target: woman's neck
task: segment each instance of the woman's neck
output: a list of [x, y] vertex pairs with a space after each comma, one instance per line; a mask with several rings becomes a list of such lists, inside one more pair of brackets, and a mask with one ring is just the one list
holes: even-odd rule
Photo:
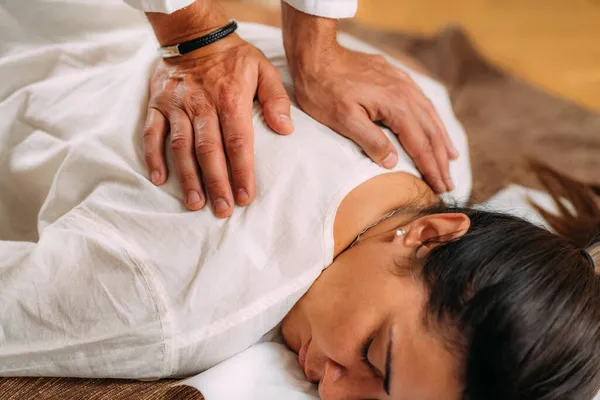
[[[411, 174], [400, 172], [394, 172], [377, 176], [363, 183], [350, 192], [342, 201], [337, 211], [334, 224], [334, 256], [338, 255], [354, 241], [359, 233], [372, 224], [378, 221], [392, 211], [405, 206], [418, 207], [424, 207], [436, 203], [439, 199], [425, 182]], [[365, 233], [364, 237], [386, 230], [398, 220], [406, 217], [399, 214], [374, 226]]]

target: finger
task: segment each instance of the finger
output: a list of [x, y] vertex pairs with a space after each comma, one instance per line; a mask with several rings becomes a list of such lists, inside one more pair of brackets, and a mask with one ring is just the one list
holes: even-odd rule
[[230, 167], [232, 185], [236, 202], [239, 206], [244, 206], [251, 203], [255, 195], [254, 154], [254, 135], [252, 121], [252, 107], [253, 95], [248, 93], [241, 93], [235, 98], [229, 99], [225, 99], [219, 112], [219, 121], [221, 125], [224, 145]]
[[195, 147], [196, 156], [202, 172], [204, 186], [211, 202], [213, 213], [220, 218], [225, 218], [231, 215], [233, 211], [233, 200], [229, 178], [226, 158], [222, 142], [219, 120], [216, 111], [208, 109], [203, 109], [194, 117]]
[[411, 112], [406, 113], [400, 117], [398, 113], [388, 109], [382, 116], [381, 120], [387, 126], [397, 135], [403, 147], [413, 160], [425, 179], [437, 193], [442, 193], [446, 191], [446, 187], [441, 175], [437, 162], [434, 155], [432, 146], [427, 135], [423, 131], [413, 116]]
[[258, 99], [262, 106], [266, 122], [275, 132], [285, 135], [292, 133], [294, 129], [290, 113], [290, 100], [283, 85], [278, 71], [270, 65], [262, 67], [259, 71], [258, 90]]
[[344, 117], [338, 125], [331, 128], [337, 132], [357, 143], [372, 160], [385, 168], [390, 169], [397, 165], [398, 157], [396, 149], [388, 138], [378, 126], [373, 123], [365, 109], [359, 106], [355, 109], [344, 113]]
[[444, 139], [444, 132], [442, 132], [436, 128], [434, 122], [431, 120], [429, 112], [421, 106], [415, 103], [413, 108], [414, 114], [418, 116], [418, 120], [423, 130], [427, 135], [431, 144], [433, 153], [443, 180], [448, 191], [452, 191], [454, 188], [454, 184], [451, 177], [450, 172], [448, 148]]
[[153, 184], [160, 185], [165, 182], [167, 175], [167, 171], [165, 159], [165, 140], [169, 127], [168, 121], [161, 112], [154, 108], [149, 108], [143, 132], [143, 149], [145, 162]]
[[433, 104], [430, 99], [426, 97], [422, 91], [415, 85], [412, 89], [417, 92], [413, 96], [424, 110], [429, 117], [431, 121], [433, 121], [438, 129], [438, 131], [442, 137], [444, 141], [445, 147], [447, 149], [447, 153], [450, 159], [455, 160], [458, 158], [459, 154], [451, 139], [445, 126], [438, 114]]
[[460, 154], [459, 153], [450, 136], [446, 129], [444, 134], [443, 136], [446, 148], [447, 148], [448, 154], [450, 159], [452, 160], [456, 160], [458, 159]]
[[184, 204], [188, 209], [193, 211], [201, 209], [205, 205], [206, 201], [203, 193], [198, 169], [196, 161], [194, 157], [194, 146], [192, 126], [188, 116], [182, 111], [173, 113], [169, 116], [171, 131], [170, 145], [173, 152], [175, 163], [175, 167], [184, 198]]
[[[450, 174], [448, 154], [448, 150], [445, 142], [443, 138], [443, 133], [436, 129], [427, 128], [427, 125], [421, 125], [421, 127], [425, 133], [427, 135], [431, 145], [433, 154], [445, 185], [447, 191], [452, 191], [454, 187]], [[423, 114], [424, 110], [419, 109], [414, 111], [423, 117], [420, 119], [429, 119]], [[419, 106], [415, 106], [415, 108], [419, 108]]]

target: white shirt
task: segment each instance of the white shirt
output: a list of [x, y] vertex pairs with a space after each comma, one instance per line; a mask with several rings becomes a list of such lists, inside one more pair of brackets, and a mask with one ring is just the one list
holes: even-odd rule
[[[149, 77], [156, 58], [156, 43], [145, 20], [136, 11], [110, 0], [85, 0], [62, 3], [32, 0], [0, 16], [0, 76], [10, 78], [0, 80], [0, 317], [0, 376], [25, 375], [136, 378], [182, 376], [198, 373], [255, 344], [280, 321], [333, 259], [333, 223], [338, 205], [351, 190], [372, 177], [389, 172], [368, 159], [358, 146], [303, 113], [294, 103], [291, 114], [297, 130], [290, 136], [278, 136], [265, 125], [260, 105], [253, 105], [257, 197], [250, 207], [236, 208], [232, 217], [219, 221], [209, 210], [190, 212], [184, 208], [177, 180], [172, 176], [161, 188], [150, 184], [144, 165], [141, 134], [146, 111]], [[462, 157], [450, 165], [458, 199], [467, 199], [471, 186], [466, 137], [453, 114], [447, 93], [441, 85], [417, 73], [410, 74], [433, 102]], [[262, 51], [279, 70], [287, 91], [294, 98], [292, 83], [286, 65], [280, 30], [259, 25], [241, 24], [239, 34]], [[386, 130], [401, 155], [396, 170], [419, 174], [395, 137]], [[370, 47], [344, 36], [340, 42], [357, 50], [376, 51]], [[169, 154], [170, 171], [175, 171]], [[72, 23], [60, 24], [67, 17]]]
[[[358, 0], [283, 0], [298, 10], [308, 14], [330, 18], [349, 18], [354, 16], [357, 10]], [[144, 12], [154, 12], [169, 13], [169, 14], [192, 4], [196, 0], [123, 0], [128, 4]]]

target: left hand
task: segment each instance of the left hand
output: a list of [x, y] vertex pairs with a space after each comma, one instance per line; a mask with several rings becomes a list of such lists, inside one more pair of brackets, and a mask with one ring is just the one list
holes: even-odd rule
[[397, 135], [402, 146], [412, 158], [426, 180], [438, 194], [455, 189], [449, 171], [449, 159], [455, 159], [459, 156], [431, 102], [406, 73], [394, 67], [381, 55], [372, 55], [348, 50], [338, 44], [335, 35], [335, 20], [314, 17], [296, 10], [284, 3], [284, 42], [299, 105], [307, 114], [357, 143], [374, 161], [386, 168], [394, 168], [398, 159], [395, 147], [373, 121], [380, 121]]

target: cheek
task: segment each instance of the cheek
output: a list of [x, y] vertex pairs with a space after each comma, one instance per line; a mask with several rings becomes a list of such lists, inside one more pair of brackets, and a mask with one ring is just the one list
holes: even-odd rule
[[359, 285], [348, 284], [344, 285], [336, 285], [318, 305], [310, 308], [312, 312], [309, 316], [313, 339], [325, 355], [339, 362], [355, 359], [358, 355], [358, 350], [365, 340], [381, 325], [388, 314], [389, 307], [386, 303], [390, 297], [380, 290], [376, 290], [367, 283]]
[[322, 291], [316, 292], [310, 304], [311, 318], [320, 325], [333, 326], [341, 329], [360, 322], [360, 320], [365, 314], [369, 315], [383, 306], [382, 302], [385, 297], [382, 291], [382, 283], [376, 281], [374, 276], [354, 274], [332, 274], [323, 281]]
[[401, 290], [401, 281], [390, 273], [387, 266], [390, 262], [387, 257], [379, 257], [384, 251], [365, 253], [357, 252], [339, 257], [319, 278], [310, 290], [305, 307], [313, 338], [326, 353], [337, 351], [357, 353], [360, 345], [382, 322], [398, 302], [398, 294]]

